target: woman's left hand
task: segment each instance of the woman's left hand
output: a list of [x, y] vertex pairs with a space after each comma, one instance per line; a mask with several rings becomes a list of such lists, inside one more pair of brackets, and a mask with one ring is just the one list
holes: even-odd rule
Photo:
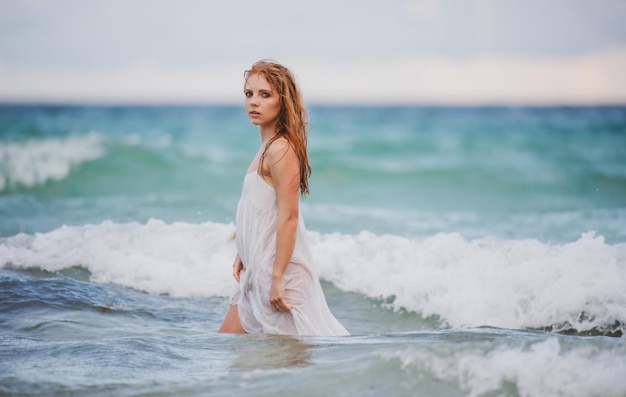
[[286, 301], [285, 297], [285, 293], [284, 282], [282, 278], [273, 278], [270, 293], [270, 303], [271, 307], [274, 312], [291, 311], [291, 307]]

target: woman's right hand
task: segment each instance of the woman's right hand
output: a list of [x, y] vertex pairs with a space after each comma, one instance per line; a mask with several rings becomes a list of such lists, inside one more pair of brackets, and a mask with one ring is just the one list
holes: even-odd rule
[[240, 275], [241, 271], [245, 271], [245, 268], [243, 264], [239, 255], [237, 255], [234, 262], [233, 267], [233, 275], [237, 282], [240, 282]]

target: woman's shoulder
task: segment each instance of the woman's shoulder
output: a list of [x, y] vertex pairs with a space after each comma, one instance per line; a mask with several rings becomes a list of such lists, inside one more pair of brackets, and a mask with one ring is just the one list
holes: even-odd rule
[[293, 147], [287, 138], [283, 137], [279, 137], [270, 142], [267, 148], [266, 152], [270, 157], [279, 156], [283, 156], [289, 152], [295, 153]]
[[273, 166], [279, 163], [294, 164], [297, 166], [297, 162], [298, 162], [296, 153], [291, 143], [287, 139], [283, 137], [279, 137], [269, 144], [266, 151], [266, 156], [268, 160], [268, 165]]

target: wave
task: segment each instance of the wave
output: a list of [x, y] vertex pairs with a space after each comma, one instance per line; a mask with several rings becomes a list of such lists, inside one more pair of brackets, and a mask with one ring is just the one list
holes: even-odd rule
[[[623, 357], [626, 352], [623, 344], [609, 348], [586, 343], [570, 346], [555, 337], [545, 340], [528, 342], [517, 346], [498, 344], [494, 347], [494, 341], [463, 346], [454, 346], [440, 344], [422, 345], [414, 345], [404, 349], [371, 353], [372, 360], [380, 358], [395, 366], [404, 375], [403, 379], [413, 379], [411, 386], [416, 389], [438, 384], [441, 395], [458, 394], [473, 396], [503, 395], [538, 396], [622, 396], [626, 387], [626, 381], [622, 375], [626, 370], [626, 362]], [[586, 376], [578, 376], [582, 372]]]
[[234, 179], [225, 169], [230, 158], [219, 145], [206, 145], [175, 141], [170, 134], [156, 134], [152, 136], [144, 136], [134, 133], [120, 135], [92, 132], [87, 134], [69, 136], [61, 138], [42, 138], [19, 142], [0, 142], [0, 194], [22, 193], [29, 190], [39, 193], [46, 192], [56, 196], [92, 196], [151, 194], [156, 191], [167, 192], [191, 193], [200, 196], [206, 196], [206, 184], [198, 183], [198, 174], [219, 185]]
[[[466, 239], [455, 233], [439, 234], [423, 239], [412, 239], [391, 235], [377, 235], [367, 232], [351, 235], [308, 232], [320, 277], [332, 283], [341, 290], [355, 292], [383, 301], [393, 309], [415, 312], [425, 318], [438, 318], [441, 328], [488, 326], [516, 329], [545, 329], [564, 332], [622, 334], [626, 323], [626, 244], [611, 245], [592, 232], [584, 234], [577, 241], [560, 245], [543, 243], [536, 240]], [[48, 233], [20, 234], [0, 240], [0, 267], [25, 269], [34, 268], [55, 272], [78, 266], [88, 269], [93, 282], [118, 284], [151, 293], [198, 297], [229, 296], [233, 284], [230, 267], [235, 254], [234, 225], [209, 222], [198, 224], [165, 222], [154, 219], [144, 224], [130, 223], [118, 224], [108, 221], [98, 225], [64, 226]]]
[[0, 266], [19, 268], [37, 268], [52, 272], [58, 272], [68, 268], [79, 266], [88, 269], [91, 274], [91, 281], [99, 283], [113, 283], [152, 293], [179, 296], [225, 296], [230, 293], [231, 275], [228, 263], [233, 261], [235, 250], [233, 225], [210, 223], [196, 224], [178, 223], [168, 224], [159, 220], [151, 220], [144, 224], [134, 223], [118, 224], [108, 221], [99, 225], [65, 226], [47, 233], [37, 233], [33, 235], [21, 234], [0, 240]]
[[562, 245], [545, 244], [533, 239], [521, 240], [482, 239], [468, 241], [456, 233], [438, 234], [419, 241], [391, 235], [378, 236], [365, 231], [355, 236], [335, 234], [315, 236], [316, 257], [324, 275], [341, 289], [358, 292], [374, 297], [384, 297], [396, 309], [404, 308], [419, 313], [423, 316], [438, 316], [447, 326], [458, 327], [487, 325], [508, 328], [551, 328], [558, 331], [572, 329], [579, 332], [623, 325], [626, 315], [626, 244], [607, 245], [602, 237], [592, 232], [584, 234], [578, 241]]
[[0, 142], [0, 192], [21, 186], [30, 187], [42, 185], [51, 180], [61, 180], [67, 177], [71, 170], [78, 165], [87, 161], [94, 160], [104, 155], [104, 141], [101, 135], [92, 132], [84, 135], [69, 136], [64, 138], [51, 138], [18, 142]]

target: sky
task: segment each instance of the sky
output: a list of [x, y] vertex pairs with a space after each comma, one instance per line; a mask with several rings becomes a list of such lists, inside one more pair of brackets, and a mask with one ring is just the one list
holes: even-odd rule
[[0, 102], [14, 102], [191, 104], [238, 103], [243, 100], [243, 71], [260, 59], [274, 59], [294, 70], [308, 103], [345, 104], [442, 104], [465, 105], [504, 104], [510, 105], [591, 104], [626, 103], [626, 0], [263, 0], [0, 0]]

